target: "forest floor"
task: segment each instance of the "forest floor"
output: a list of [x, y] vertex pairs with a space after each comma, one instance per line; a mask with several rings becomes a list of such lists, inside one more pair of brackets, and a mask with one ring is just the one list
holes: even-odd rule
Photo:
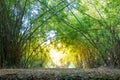
[[88, 69], [77, 69], [73, 68], [75, 69], [59, 68], [54, 68], [38, 69], [0, 69], [0, 80], [120, 80], [120, 69], [113, 69], [102, 67], [98, 68]]

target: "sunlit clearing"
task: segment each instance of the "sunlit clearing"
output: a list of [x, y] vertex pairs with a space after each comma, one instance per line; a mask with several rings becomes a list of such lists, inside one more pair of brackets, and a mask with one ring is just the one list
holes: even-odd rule
[[64, 53], [60, 52], [55, 49], [51, 49], [50, 52], [50, 56], [52, 59], [55, 65], [59, 66], [60, 68], [62, 65], [63, 64], [59, 61], [66, 55]]

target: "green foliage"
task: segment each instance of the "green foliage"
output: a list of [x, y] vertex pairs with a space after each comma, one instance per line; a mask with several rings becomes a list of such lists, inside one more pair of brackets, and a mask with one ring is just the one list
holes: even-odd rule
[[[52, 48], [58, 49], [60, 51], [64, 52], [66, 56], [62, 59], [61, 58], [61, 62], [65, 62], [62, 64], [67, 66], [71, 63], [70, 62], [76, 66], [77, 67], [95, 67], [106, 64], [107, 66], [120, 67], [120, 58], [118, 57], [120, 54], [119, 48], [120, 44], [120, 40], [119, 36], [120, 36], [119, 30], [120, 24], [120, 11], [119, 0], [100, 0], [102, 1], [96, 0], [62, 0], [63, 1], [58, 0], [52, 1], [54, 0], [23, 0], [19, 1], [17, 0], [13, 0], [5, 1], [7, 0], [3, 0], [1, 1], [0, 2], [0, 50], [0, 66], [3, 67], [26, 67], [24, 68], [32, 67], [36, 66], [43, 67], [49, 63], [53, 63], [49, 53]], [[59, 48], [58, 44], [62, 44]], [[50, 33], [52, 30], [54, 33]], [[55, 35], [51, 37], [50, 35]], [[46, 43], [49, 42], [51, 43]]]

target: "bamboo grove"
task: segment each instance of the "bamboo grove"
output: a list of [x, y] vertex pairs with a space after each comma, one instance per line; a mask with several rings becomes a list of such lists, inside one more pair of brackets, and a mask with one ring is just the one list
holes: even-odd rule
[[106, 66], [120, 68], [120, 12], [120, 4], [119, 0], [0, 0], [0, 68], [29, 68], [36, 67], [34, 68], [43, 67], [50, 67], [48, 66], [60, 67], [59, 65], [55, 64], [51, 56], [50, 55], [50, 51], [55, 50], [59, 52], [64, 56], [59, 60], [61, 64], [61, 67], [67, 67], [71, 64], [72, 64], [76, 67], [81, 68], [90, 68], [102, 66]]

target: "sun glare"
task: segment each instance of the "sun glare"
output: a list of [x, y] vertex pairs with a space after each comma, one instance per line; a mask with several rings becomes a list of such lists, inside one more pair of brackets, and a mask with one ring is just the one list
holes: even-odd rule
[[54, 63], [58, 66], [62, 66], [62, 63], [59, 61], [66, 55], [64, 54], [63, 53], [58, 51], [55, 49], [51, 49], [50, 51], [50, 55]]

